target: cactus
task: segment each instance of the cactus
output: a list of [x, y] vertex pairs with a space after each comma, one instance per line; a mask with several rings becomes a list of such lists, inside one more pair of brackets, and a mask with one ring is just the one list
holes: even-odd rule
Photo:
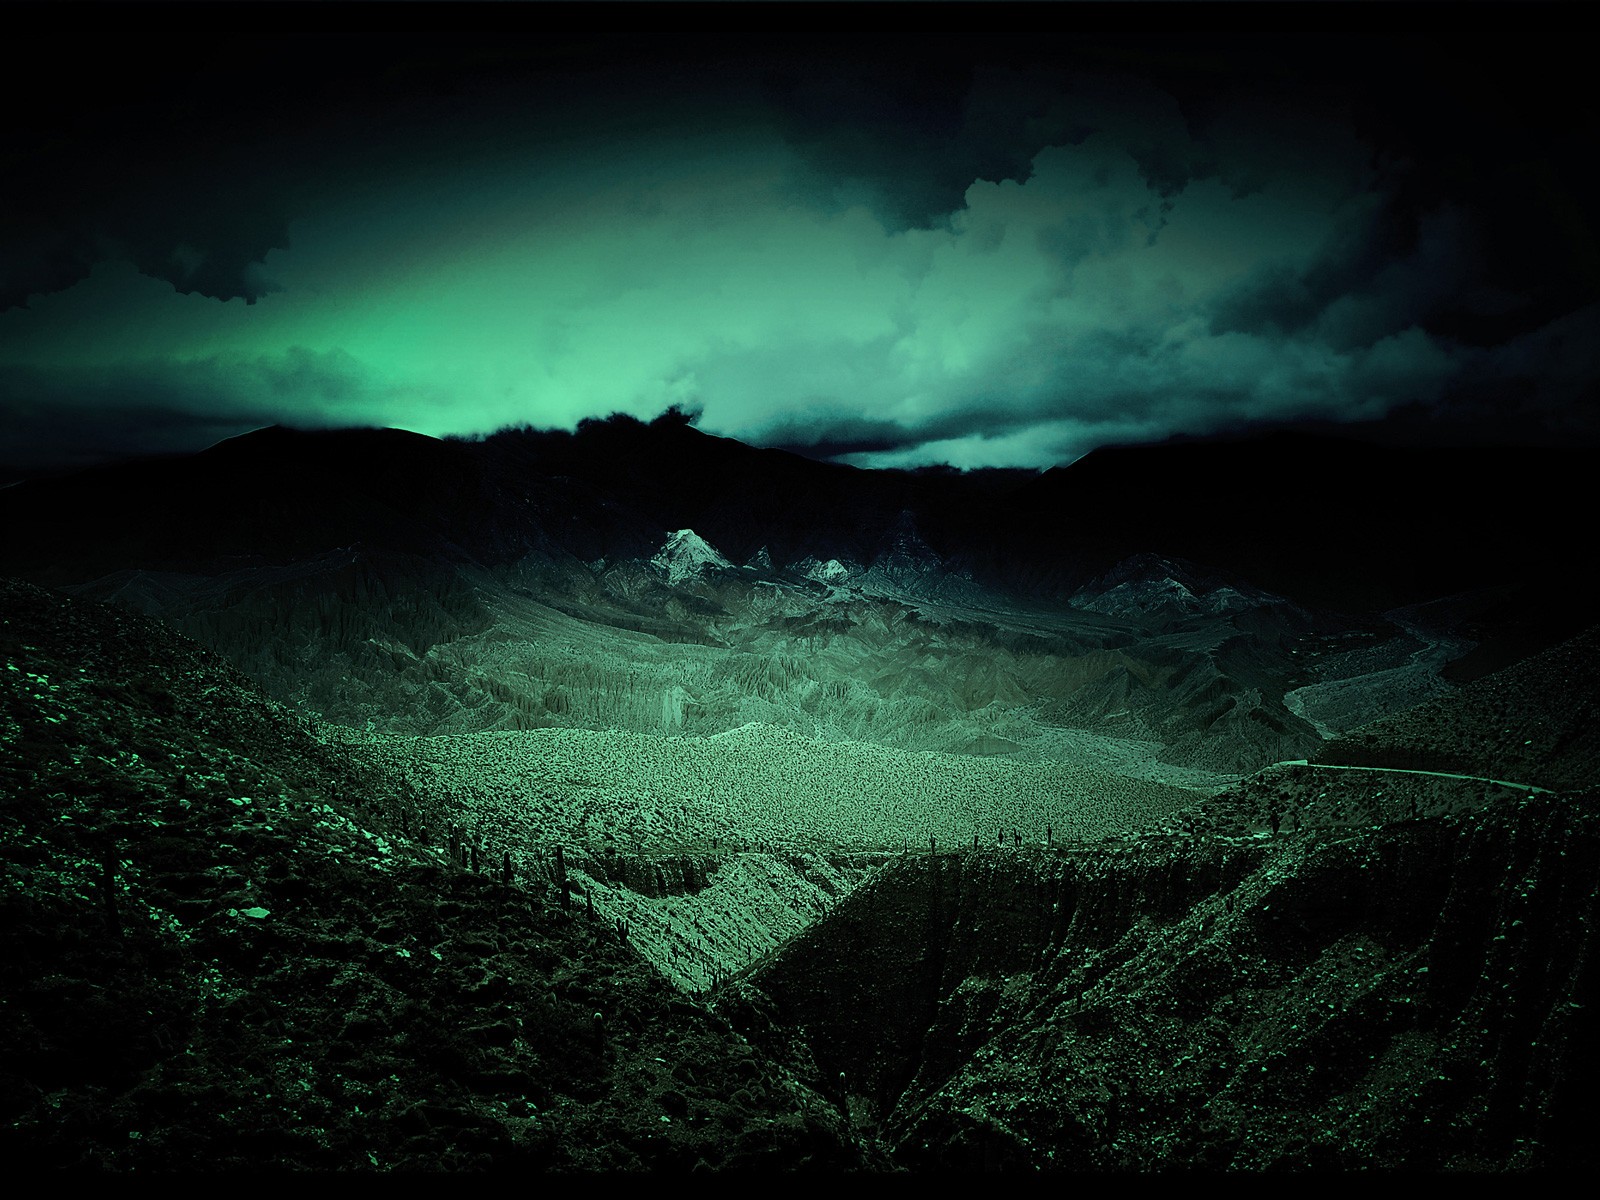
[[555, 851], [556, 877], [557, 886], [560, 892], [560, 902], [564, 911], [570, 911], [571, 899], [563, 848], [558, 844]]

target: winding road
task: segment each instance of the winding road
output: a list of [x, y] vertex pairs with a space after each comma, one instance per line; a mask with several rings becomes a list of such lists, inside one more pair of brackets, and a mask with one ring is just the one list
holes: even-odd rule
[[1488, 783], [1538, 794], [1550, 794], [1552, 790], [1530, 784], [1478, 776], [1415, 769], [1312, 763], [1306, 760], [1283, 760], [1273, 766], [1299, 766], [1313, 769], [1363, 771], [1410, 774]]

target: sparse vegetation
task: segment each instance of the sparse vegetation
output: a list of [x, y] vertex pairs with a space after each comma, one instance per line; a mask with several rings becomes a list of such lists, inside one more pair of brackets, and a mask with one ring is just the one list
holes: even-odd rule
[[[12, 1017], [0, 1046], [0, 1143], [15, 1164], [107, 1168], [685, 1170], [754, 1167], [1079, 1170], [1400, 1168], [1440, 1170], [1593, 1169], [1583, 1092], [1596, 1067], [1592, 935], [1600, 886], [1592, 791], [1538, 795], [1476, 780], [1280, 765], [1221, 789], [1184, 790], [1128, 769], [1139, 742], [1081, 742], [1118, 774], [1053, 757], [936, 755], [754, 723], [712, 736], [561, 728], [410, 738], [326, 726], [264, 699], [241, 674], [153, 621], [7, 582], [0, 585], [0, 1001]], [[1550, 730], [1548, 783], [1590, 777], [1588, 641], [1364, 732], [1352, 743], [1373, 762], [1517, 763], [1510, 732]], [[1168, 681], [1214, 699], [1222, 693], [1191, 670]], [[1559, 711], [1539, 691], [1540, 673], [1563, 681]]]
[[[759, 1164], [843, 1168], [885, 1165], [842, 1121], [803, 1060], [756, 1051], [726, 1023], [684, 997], [607, 923], [565, 911], [542, 886], [516, 886], [461, 867], [453, 818], [374, 769], [359, 770], [220, 662], [151, 621], [0, 580], [0, 1004], [7, 1015], [0, 1043], [0, 1145], [15, 1166], [119, 1170], [356, 1169], [686, 1170]], [[433, 848], [398, 835], [390, 813], [424, 809], [448, 843]], [[131, 678], [167, 692], [178, 703], [154, 706], [123, 695]]]
[[1361, 726], [1323, 748], [1321, 762], [1412, 768], [1476, 775], [1555, 788], [1583, 787], [1593, 782], [1600, 755], [1600, 725], [1592, 683], [1600, 674], [1600, 630], [1592, 629], [1560, 645], [1466, 686], [1458, 692]]
[[1041, 840], [1047, 824], [1071, 839], [1094, 839], [1147, 826], [1195, 799], [1195, 793], [1154, 782], [1057, 763], [898, 751], [862, 742], [819, 742], [780, 728], [749, 726], [710, 738], [667, 737], [616, 731], [552, 730], [425, 738], [375, 738], [337, 732], [352, 758], [381, 768], [512, 843], [528, 846], [564, 828], [590, 848], [625, 832], [628, 843], [640, 852], [707, 852], [718, 839], [738, 840], [769, 849], [784, 847], [877, 850], [933, 835], [954, 845], [976, 830], [1027, 828], [1030, 841]]

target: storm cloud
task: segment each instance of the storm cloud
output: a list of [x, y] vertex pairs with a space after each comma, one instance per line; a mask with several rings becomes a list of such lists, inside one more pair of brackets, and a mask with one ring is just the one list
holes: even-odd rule
[[[805, 30], [785, 39], [712, 31], [527, 37], [412, 33], [202, 38], [182, 73], [151, 68], [157, 34], [129, 31], [130, 53], [86, 58], [106, 86], [40, 110], [16, 140], [18, 194], [0, 238], [0, 406], [13, 468], [188, 446], [256, 424], [391, 424], [434, 435], [487, 433], [503, 425], [571, 426], [616, 410], [647, 418], [673, 404], [699, 409], [701, 429], [861, 465], [1051, 466], [1104, 444], [1276, 424], [1405, 420], [1453, 438], [1491, 427], [1509, 436], [1592, 438], [1600, 259], [1579, 166], [1592, 146], [1573, 80], [1536, 55], [1576, 53], [1483, 28], [1440, 38], [1186, 32], [986, 36], [941, 30], [895, 36]], [[15, 112], [43, 86], [58, 40], [24, 44], [26, 68], [4, 84]], [[1504, 76], [1526, 67], [1529, 86], [1484, 90], [1490, 63]]]

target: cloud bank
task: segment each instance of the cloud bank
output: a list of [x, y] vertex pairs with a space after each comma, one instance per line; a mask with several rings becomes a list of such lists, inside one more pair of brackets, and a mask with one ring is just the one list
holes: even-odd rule
[[565, 426], [615, 410], [648, 418], [673, 403], [700, 409], [703, 430], [863, 465], [1050, 466], [1103, 444], [1294, 422], [1369, 422], [1399, 411], [1446, 434], [1470, 426], [1554, 437], [1592, 436], [1600, 255], [1572, 173], [1574, 117], [1525, 97], [1443, 106], [1431, 97], [1470, 78], [1472, 62], [1416, 65], [1411, 89], [1350, 83], [1410, 43], [1187, 41], [974, 39], [594, 39], [500, 46], [477, 39], [392, 40], [387, 57], [340, 38], [254, 42], [226, 71], [268, 83], [208, 105], [189, 89], [134, 73], [120, 84], [135, 96], [63, 153], [59, 130], [33, 129], [19, 155], [39, 181], [0, 241], [0, 413], [16, 464], [162, 448], [257, 424], [392, 424], [431, 434], [485, 433], [506, 424]]

